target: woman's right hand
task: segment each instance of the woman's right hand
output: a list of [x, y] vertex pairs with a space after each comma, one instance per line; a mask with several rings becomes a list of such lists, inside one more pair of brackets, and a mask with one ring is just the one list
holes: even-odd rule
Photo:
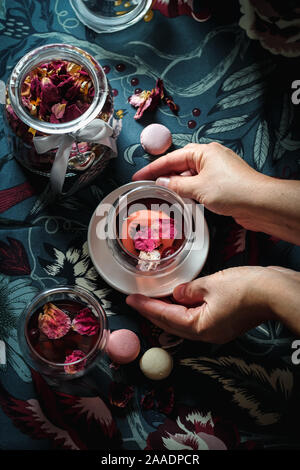
[[265, 177], [253, 169], [241, 158], [230, 149], [217, 143], [209, 144], [189, 144], [158, 159], [136, 173], [133, 177], [133, 181], [155, 179], [158, 185], [166, 186], [174, 191], [182, 197], [188, 197], [196, 200], [215, 213], [222, 215], [237, 217], [245, 211], [250, 202], [252, 190]]
[[168, 187], [183, 197], [193, 198], [213, 212], [226, 216], [232, 216], [238, 224], [249, 230], [263, 232], [281, 239], [300, 245], [300, 182], [275, 178], [259, 173], [251, 167], [241, 158], [231, 150], [218, 143], [213, 142], [209, 144], [190, 144], [159, 158], [136, 173], [133, 177], [133, 181], [144, 180], [156, 180], [157, 184]]

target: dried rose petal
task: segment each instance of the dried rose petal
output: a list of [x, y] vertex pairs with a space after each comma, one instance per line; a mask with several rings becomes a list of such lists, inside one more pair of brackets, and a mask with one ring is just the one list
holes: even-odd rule
[[176, 104], [174, 102], [172, 98], [168, 96], [164, 98], [164, 101], [168, 106], [173, 113], [177, 115], [179, 110], [179, 106]]
[[174, 114], [177, 114], [179, 110], [179, 105], [175, 104], [173, 100], [170, 96], [166, 96], [163, 81], [162, 79], [157, 79], [156, 83], [155, 88], [150, 91], [145, 90], [140, 93], [136, 93], [129, 97], [128, 101], [134, 107], [138, 108], [137, 112], [134, 117], [134, 119], [139, 119], [147, 109], [150, 111], [155, 110], [156, 108], [162, 101], [166, 103]]
[[141, 251], [150, 252], [154, 250], [160, 245], [160, 241], [158, 233], [158, 231], [147, 227], [148, 228], [142, 228], [135, 234], [134, 239], [134, 244], [136, 249]]
[[88, 307], [83, 309], [82, 309], [77, 316], [73, 319], [72, 326], [73, 330], [80, 334], [81, 335], [85, 335], [90, 336], [94, 335], [98, 332], [99, 328], [99, 322], [90, 309]]
[[130, 104], [138, 109], [133, 119], [139, 119], [147, 109], [152, 111], [159, 105], [164, 96], [163, 82], [161, 79], [157, 79], [155, 88], [150, 91], [145, 90], [140, 93], [134, 93], [128, 100]]
[[48, 105], [59, 102], [60, 98], [60, 96], [59, 92], [57, 88], [52, 82], [50, 78], [46, 77], [44, 77], [41, 82], [41, 99], [44, 104], [44, 105]]
[[35, 100], [40, 97], [41, 89], [41, 84], [38, 78], [37, 77], [33, 77], [31, 81], [30, 86], [31, 102], [33, 100]]
[[67, 122], [77, 118], [87, 110], [94, 97], [94, 90], [93, 83], [88, 73], [79, 65], [72, 62], [58, 60], [47, 63], [45, 63], [34, 69], [26, 76], [22, 85], [22, 99], [24, 107], [29, 110], [30, 114], [41, 120], [53, 123]]
[[72, 105], [67, 106], [63, 117], [61, 120], [63, 122], [68, 122], [75, 119], [80, 116], [82, 115], [82, 113], [76, 104], [72, 104]]
[[76, 99], [77, 98], [79, 98], [80, 94], [80, 84], [78, 83], [76, 84], [75, 84], [69, 88], [65, 95], [65, 97], [68, 101], [72, 101]]
[[65, 103], [58, 103], [54, 105], [53, 105], [51, 109], [52, 112], [56, 118], [56, 119], [60, 119], [64, 116], [66, 105]]
[[[80, 359], [84, 359], [86, 355], [83, 351], [79, 350], [75, 350], [69, 355], [67, 355], [64, 364], [64, 369], [67, 374], [74, 374], [83, 370], [86, 364], [86, 360], [82, 360]], [[70, 364], [73, 362], [78, 361], [81, 360], [80, 362], [74, 364]]]
[[53, 339], [57, 339], [62, 337], [66, 335], [69, 330], [71, 326], [71, 321], [67, 314], [66, 314], [52, 303], [48, 303], [43, 306], [43, 312], [45, 313], [40, 313], [38, 320], [38, 324], [39, 328], [48, 338]]

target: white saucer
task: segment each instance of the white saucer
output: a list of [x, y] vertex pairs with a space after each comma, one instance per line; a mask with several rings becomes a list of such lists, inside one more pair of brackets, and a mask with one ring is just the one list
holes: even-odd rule
[[[119, 196], [123, 195], [124, 193], [141, 185], [153, 184], [153, 181], [140, 181], [126, 184], [113, 191], [103, 199], [95, 211], [90, 221], [88, 232], [88, 248], [91, 259], [96, 269], [101, 276], [110, 286], [119, 291], [126, 294], [138, 293], [153, 297], [163, 297], [172, 294], [174, 288], [179, 284], [190, 281], [197, 277], [204, 265], [206, 260], [209, 248], [209, 231], [201, 208], [194, 201], [184, 198], [184, 202], [195, 205], [195, 209], [197, 213], [195, 232], [196, 234], [191, 250], [180, 266], [170, 273], [156, 277], [154, 276], [136, 276], [123, 268], [115, 259], [107, 245], [106, 240], [102, 240], [97, 237], [96, 230], [98, 224], [106, 224], [106, 217], [102, 217], [96, 214], [101, 214], [100, 206], [106, 204], [113, 204]], [[198, 231], [197, 228], [197, 220], [198, 222]]]

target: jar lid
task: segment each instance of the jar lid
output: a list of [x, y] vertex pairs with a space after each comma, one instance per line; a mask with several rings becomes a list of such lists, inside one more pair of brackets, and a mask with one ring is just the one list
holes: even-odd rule
[[147, 12], [151, 6], [152, 0], [116, 0], [103, 0], [99, 1], [95, 0], [70, 0], [70, 3], [77, 16], [82, 23], [98, 33], [109, 33], [118, 31], [126, 28], [138, 22]]

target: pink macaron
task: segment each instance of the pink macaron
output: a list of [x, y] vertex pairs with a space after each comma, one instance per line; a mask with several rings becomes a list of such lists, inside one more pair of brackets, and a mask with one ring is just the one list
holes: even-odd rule
[[170, 131], [165, 125], [154, 123], [156, 124], [151, 124], [144, 128], [140, 136], [140, 141], [142, 146], [146, 152], [152, 155], [160, 155], [164, 153], [172, 144], [172, 136]]
[[135, 360], [139, 354], [140, 350], [140, 341], [138, 337], [135, 333], [130, 330], [124, 329], [119, 329], [121, 330], [116, 330], [110, 334], [106, 348], [106, 352], [112, 361], [118, 364], [126, 364], [131, 362]]

